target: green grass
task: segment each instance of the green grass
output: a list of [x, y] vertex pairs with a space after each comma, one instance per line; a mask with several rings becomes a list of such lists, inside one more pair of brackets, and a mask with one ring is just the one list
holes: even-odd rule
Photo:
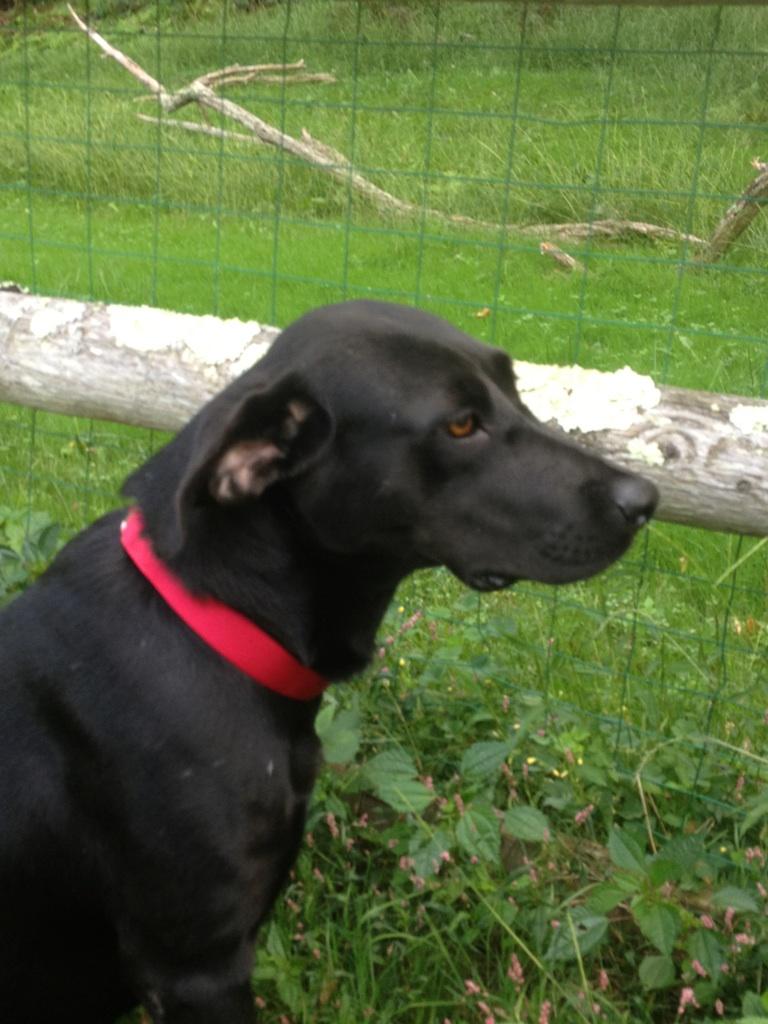
[[[755, 541], [655, 523], [623, 562], [595, 581], [555, 590], [526, 584], [490, 598], [467, 593], [446, 573], [421, 574], [404, 585], [382, 631], [383, 652], [365, 679], [331, 693], [322, 727], [331, 766], [321, 780], [310, 826], [314, 845], [301, 859], [290, 891], [262, 936], [255, 983], [266, 1021], [452, 1023], [536, 1020], [550, 1001], [555, 1021], [666, 1022], [676, 1017], [681, 989], [692, 985], [701, 1008], [683, 1019], [714, 1019], [720, 998], [728, 1019], [761, 1014], [768, 950], [757, 848], [766, 843], [766, 562]], [[565, 246], [588, 267], [585, 275], [565, 276], [539, 254], [537, 239], [510, 232], [450, 227], [433, 218], [384, 216], [341, 184], [269, 149], [158, 130], [135, 119], [139, 86], [71, 29], [62, 4], [25, 6], [0, 26], [0, 275], [49, 293], [286, 323], [311, 306], [361, 294], [417, 303], [523, 359], [637, 369], [673, 385], [756, 396], [766, 394], [766, 225], [759, 217], [719, 266], [703, 271], [679, 244], [597, 243]], [[294, 135], [303, 128], [348, 154], [381, 188], [445, 212], [519, 223], [629, 217], [707, 234], [749, 179], [751, 156], [766, 156], [768, 10], [531, 9], [524, 27], [517, 4], [443, 2], [437, 24], [426, 4], [303, 2], [247, 6], [168, 3], [159, 21], [156, 6], [103, 0], [90, 5], [106, 36], [173, 87], [223, 64], [305, 57], [311, 70], [334, 71], [335, 86], [249, 87], [232, 95]], [[9, 591], [39, 570], [55, 522], [67, 536], [116, 501], [121, 479], [162, 439], [147, 432], [5, 407], [0, 410], [0, 582]], [[401, 785], [417, 801], [410, 810], [387, 787], [378, 754], [401, 750]], [[722, 897], [726, 888], [739, 914], [730, 932]], [[517, 985], [506, 971], [517, 955], [526, 979]], [[435, 874], [431, 846], [452, 856]], [[735, 933], [756, 940], [734, 953]], [[421, 802], [427, 776], [436, 795]]]

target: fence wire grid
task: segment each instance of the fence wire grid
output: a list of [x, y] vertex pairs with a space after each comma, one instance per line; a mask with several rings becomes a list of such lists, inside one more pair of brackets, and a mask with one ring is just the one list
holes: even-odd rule
[[[228, 65], [305, 62], [304, 73], [333, 75], [333, 81], [249, 81], [217, 90], [296, 139], [305, 130], [403, 206], [384, 203], [356, 188], [351, 172], [337, 178], [282, 149], [242, 139], [243, 128], [189, 107], [170, 118], [198, 130], [158, 123], [159, 106], [125, 70], [101, 55], [59, 3], [27, 3], [0, 14], [0, 191], [0, 275], [40, 293], [255, 319], [281, 326], [312, 306], [363, 295], [419, 305], [525, 360], [616, 369], [626, 364], [661, 383], [765, 398], [768, 380], [765, 324], [768, 222], [760, 216], [713, 265], [701, 265], [706, 241], [768, 155], [768, 10], [761, 8], [568, 8], [554, 4], [308, 0], [196, 4], [104, 0], [82, 4], [79, 14], [171, 91]], [[419, 580], [399, 598], [408, 613], [420, 605], [435, 628], [403, 634], [388, 674], [406, 692], [445, 684], [472, 705], [470, 682], [490, 680], [495, 691], [576, 711], [589, 729], [610, 730], [616, 769], [633, 773], [642, 761], [659, 786], [690, 793], [691, 806], [713, 809], [739, 800], [744, 777], [760, 781], [767, 728], [765, 551], [758, 541], [656, 523], [622, 563], [594, 582], [555, 591], [529, 584], [487, 600], [464, 592], [446, 575], [428, 586]], [[11, 594], [26, 578], [14, 551], [36, 572], [58, 523], [66, 537], [116, 501], [120, 480], [163, 438], [125, 427], [2, 406], [0, 413], [0, 546], [0, 593]], [[666, 229], [663, 237], [643, 237], [622, 226], [607, 238], [550, 226], [636, 221]], [[540, 247], [554, 242], [584, 268], [569, 272]]]

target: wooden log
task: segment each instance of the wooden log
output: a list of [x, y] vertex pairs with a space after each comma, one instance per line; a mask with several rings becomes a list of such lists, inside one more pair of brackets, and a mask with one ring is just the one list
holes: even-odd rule
[[[100, 418], [160, 429], [177, 429], [214, 393], [260, 358], [280, 331], [258, 323], [176, 313], [150, 308], [90, 303], [0, 291], [0, 400], [68, 414]], [[662, 497], [658, 518], [703, 527], [761, 536], [768, 534], [768, 401], [656, 386], [652, 379], [626, 368], [609, 373], [575, 367], [544, 366], [516, 361], [521, 397], [539, 418], [619, 464], [643, 473], [658, 484]]]
[[279, 330], [256, 323], [177, 313], [152, 308], [90, 303], [0, 291], [0, 400], [73, 415], [92, 417], [165, 430], [177, 430], [205, 401], [260, 358], [277, 335]]

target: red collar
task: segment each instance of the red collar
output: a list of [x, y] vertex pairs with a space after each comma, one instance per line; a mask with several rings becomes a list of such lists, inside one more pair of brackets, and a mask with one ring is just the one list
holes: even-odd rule
[[238, 611], [212, 598], [194, 596], [156, 555], [149, 540], [143, 533], [144, 524], [140, 509], [133, 508], [121, 525], [121, 543], [133, 563], [182, 620], [213, 649], [257, 682], [286, 697], [298, 700], [308, 700], [318, 697], [327, 686], [327, 681], [312, 670], [303, 665], [276, 641]]

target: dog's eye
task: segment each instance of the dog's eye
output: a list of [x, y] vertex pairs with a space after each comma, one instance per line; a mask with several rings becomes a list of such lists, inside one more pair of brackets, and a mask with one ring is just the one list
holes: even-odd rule
[[479, 427], [479, 421], [477, 417], [474, 413], [468, 413], [450, 421], [447, 425], [448, 432], [452, 437], [460, 439], [468, 437], [475, 433]]

